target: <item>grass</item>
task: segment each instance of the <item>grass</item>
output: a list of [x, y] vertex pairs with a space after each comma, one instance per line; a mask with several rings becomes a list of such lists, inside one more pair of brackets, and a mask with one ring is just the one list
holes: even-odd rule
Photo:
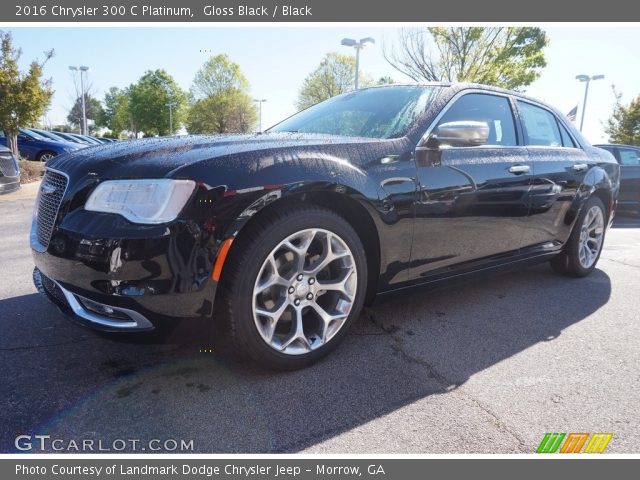
[[20, 179], [22, 184], [30, 183], [41, 180], [44, 170], [45, 162], [40, 162], [25, 160], [19, 160], [20, 175], [21, 175]]

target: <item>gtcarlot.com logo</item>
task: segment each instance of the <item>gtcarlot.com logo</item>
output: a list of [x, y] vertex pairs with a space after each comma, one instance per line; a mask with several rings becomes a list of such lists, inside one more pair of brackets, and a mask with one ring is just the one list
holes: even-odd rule
[[18, 451], [43, 451], [66, 452], [121, 452], [126, 451], [177, 452], [194, 451], [194, 440], [172, 439], [152, 439], [143, 441], [139, 439], [114, 439], [109, 441], [90, 439], [71, 439], [53, 438], [49, 435], [20, 435], [15, 438], [14, 446]]
[[546, 433], [538, 447], [535, 453], [603, 453], [611, 440], [613, 433], [568, 433], [557, 433]]

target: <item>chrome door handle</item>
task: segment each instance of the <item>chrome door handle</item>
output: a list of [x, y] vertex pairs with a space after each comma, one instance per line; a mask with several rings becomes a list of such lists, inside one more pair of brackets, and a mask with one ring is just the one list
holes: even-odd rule
[[588, 165], [583, 163], [578, 163], [580, 164], [574, 164], [572, 168], [576, 171], [583, 171], [588, 169]]
[[520, 174], [529, 173], [531, 168], [527, 165], [514, 165], [509, 168], [509, 172], [515, 174]]

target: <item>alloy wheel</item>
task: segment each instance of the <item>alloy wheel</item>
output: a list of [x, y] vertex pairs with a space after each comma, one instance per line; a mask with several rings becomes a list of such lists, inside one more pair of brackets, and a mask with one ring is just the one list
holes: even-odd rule
[[586, 269], [590, 268], [596, 261], [602, 247], [604, 232], [604, 217], [602, 209], [595, 205], [590, 208], [585, 216], [581, 227], [579, 240], [578, 255], [581, 266]]
[[320, 347], [330, 341], [344, 325], [354, 304], [358, 281], [354, 256], [344, 240], [334, 233], [323, 229], [304, 229], [289, 236], [280, 242], [269, 254], [261, 267], [254, 285], [252, 300], [254, 322], [261, 337], [269, 346], [279, 352], [290, 355], [305, 354]]

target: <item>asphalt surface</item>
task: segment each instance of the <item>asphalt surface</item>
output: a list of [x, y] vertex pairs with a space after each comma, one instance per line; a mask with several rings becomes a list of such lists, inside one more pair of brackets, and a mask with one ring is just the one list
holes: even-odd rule
[[640, 220], [623, 219], [608, 234], [599, 267], [587, 279], [568, 279], [555, 275], [547, 264], [430, 293], [415, 293], [365, 311], [344, 343], [326, 360], [303, 371], [275, 374], [201, 349], [208, 346], [182, 337], [125, 339], [97, 334], [70, 322], [34, 290], [31, 279], [32, 262], [27, 239], [33, 199], [26, 195], [0, 199], [0, 430], [0, 452], [13, 452], [16, 435], [50, 435], [63, 441], [102, 440], [109, 447], [115, 439], [139, 439], [143, 447], [149, 439], [193, 440], [194, 452], [433, 453], [532, 453], [546, 432], [614, 432], [607, 453], [640, 452]]

